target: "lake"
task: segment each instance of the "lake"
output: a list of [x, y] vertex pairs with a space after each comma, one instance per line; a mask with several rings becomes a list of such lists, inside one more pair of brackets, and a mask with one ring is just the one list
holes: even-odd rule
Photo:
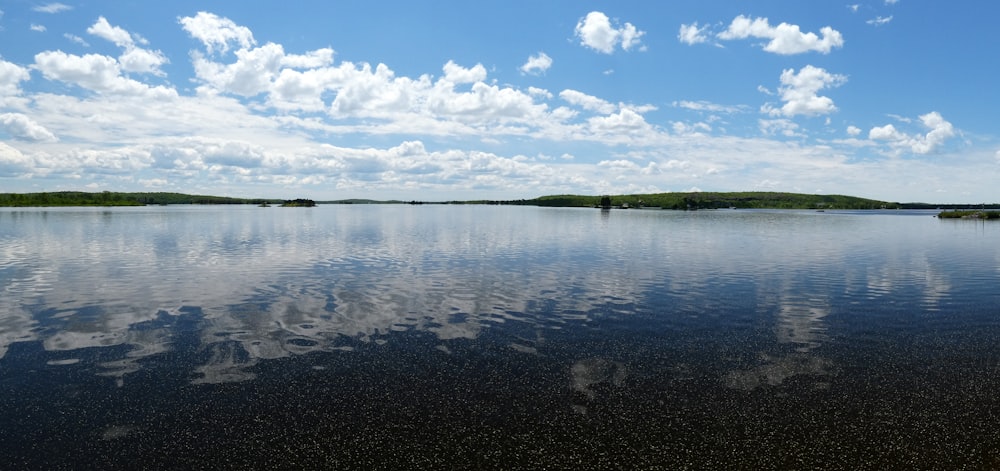
[[486, 206], [332, 205], [313, 208], [263, 208], [244, 206], [0, 209], [0, 459], [13, 468], [521, 468], [810, 468], [1000, 468], [1000, 222], [939, 219], [923, 211], [840, 212], [737, 210], [701, 211], [613, 210]]

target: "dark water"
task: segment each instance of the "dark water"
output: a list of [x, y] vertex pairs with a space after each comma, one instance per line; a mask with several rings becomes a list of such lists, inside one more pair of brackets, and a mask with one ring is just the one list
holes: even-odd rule
[[938, 220], [927, 212], [871, 213], [752, 211], [675, 212], [468, 206], [326, 206], [315, 208], [191, 207], [0, 210], [0, 461], [12, 468], [450, 468], [847, 468], [1000, 468], [1000, 223]]

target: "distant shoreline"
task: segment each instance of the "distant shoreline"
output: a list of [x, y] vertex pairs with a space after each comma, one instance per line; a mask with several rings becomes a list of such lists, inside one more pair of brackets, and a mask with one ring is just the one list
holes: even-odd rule
[[469, 204], [559, 207], [650, 208], [682, 210], [727, 209], [801, 209], [826, 210], [848, 209], [855, 210], [884, 209], [924, 209], [980, 211], [1000, 209], [1000, 204], [945, 204], [888, 202], [844, 195], [821, 195], [774, 192], [674, 192], [650, 194], [610, 195], [551, 195], [531, 199], [509, 200], [421, 201], [353, 199], [318, 201], [303, 199], [240, 198], [161, 192], [66, 192], [0, 193], [0, 207], [96, 207], [195, 204], [230, 204], [268, 206], [272, 204], [286, 206], [313, 206], [317, 204]]

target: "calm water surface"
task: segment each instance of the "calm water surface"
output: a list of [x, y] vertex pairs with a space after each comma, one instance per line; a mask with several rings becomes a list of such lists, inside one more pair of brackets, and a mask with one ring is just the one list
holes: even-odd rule
[[635, 468], [997, 468], [1000, 459], [1000, 223], [939, 220], [927, 212], [641, 211], [472, 206], [324, 206], [316, 208], [173, 207], [0, 210], [0, 459], [16, 468], [143, 467], [191, 468], [300, 467], [351, 468]]

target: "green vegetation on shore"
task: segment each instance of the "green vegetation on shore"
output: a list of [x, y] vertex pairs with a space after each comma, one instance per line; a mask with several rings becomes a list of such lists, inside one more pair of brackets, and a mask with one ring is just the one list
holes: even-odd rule
[[307, 199], [297, 199], [293, 200], [289, 200], [282, 203], [281, 207], [315, 207], [316, 205], [315, 201]]
[[248, 199], [201, 195], [191, 195], [178, 193], [156, 192], [86, 192], [64, 191], [62, 192], [15, 193], [0, 193], [0, 207], [44, 207], [67, 206], [131, 206], [177, 204], [248, 204], [283, 203], [281, 199]]
[[944, 219], [1000, 219], [1000, 211], [972, 210], [955, 210], [951, 211], [943, 211], [937, 215], [938, 217]]
[[316, 202], [308, 199], [287, 200], [256, 198], [251, 199], [163, 192], [86, 192], [64, 191], [32, 193], [0, 193], [0, 207], [93, 206], [128, 206], [182, 204], [251, 204], [261, 206], [276, 204], [292, 207], [313, 206], [317, 204], [456, 204], [525, 205], [552, 207], [603, 207], [656, 208], [680, 210], [694, 210], [728, 208], [769, 209], [857, 210], [862, 209], [936, 209], [967, 210], [942, 212], [942, 218], [1000, 218], [1000, 212], [986, 209], [997, 209], [997, 205], [969, 204], [938, 205], [923, 203], [897, 203], [840, 195], [817, 195], [775, 192], [681, 192], [622, 195], [553, 195], [521, 200], [484, 200], [439, 202], [355, 199]]
[[895, 209], [901, 206], [896, 203], [839, 195], [817, 195], [771, 192], [674, 192], [669, 193], [599, 196], [559, 195], [542, 197], [532, 200], [526, 200], [524, 204], [543, 206], [591, 207], [602, 206], [602, 198], [608, 199], [611, 207], [646, 207], [681, 210], [732, 208], [805, 209]]

